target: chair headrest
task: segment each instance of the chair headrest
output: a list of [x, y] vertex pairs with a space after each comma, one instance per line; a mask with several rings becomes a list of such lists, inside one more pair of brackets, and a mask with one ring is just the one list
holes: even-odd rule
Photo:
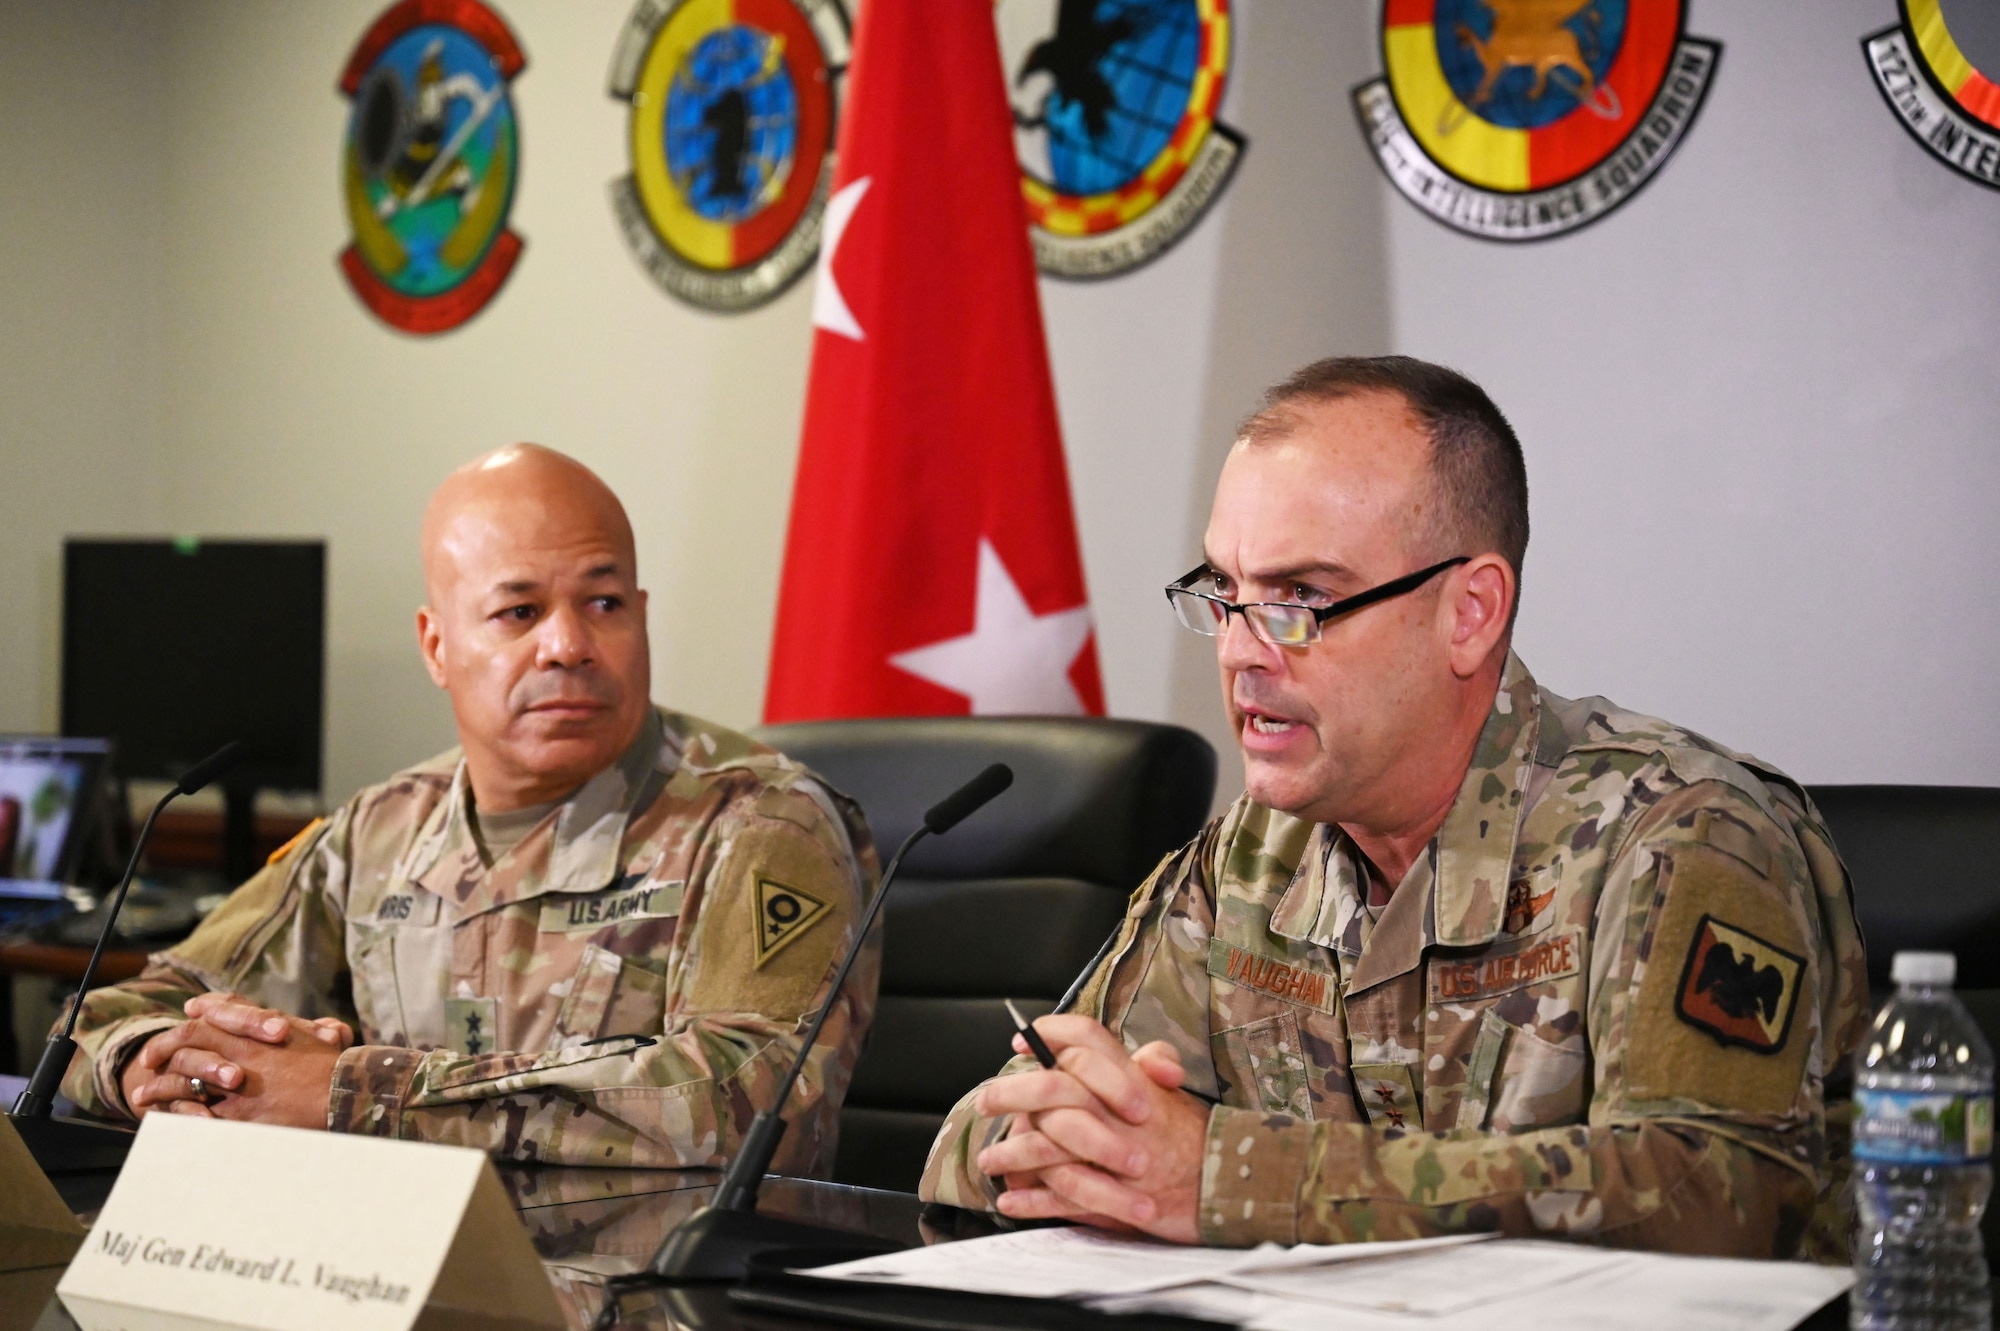
[[884, 860], [920, 823], [923, 812], [995, 761], [1007, 763], [1016, 774], [1013, 786], [949, 833], [922, 841], [906, 863], [906, 871], [934, 879], [1010, 877], [1074, 877], [1126, 890], [1138, 884], [1164, 855], [1190, 839], [1207, 819], [1216, 777], [1216, 753], [1204, 738], [1182, 727], [1136, 721], [1086, 718], [954, 717], [809, 722], [763, 727], [757, 737], [805, 764], [863, 805]]
[[1893, 954], [1899, 950], [1938, 950], [1956, 953], [1960, 988], [2000, 988], [2000, 788], [1885, 785], [1827, 785], [1808, 788], [1853, 879], [1872, 984], [1887, 985]]

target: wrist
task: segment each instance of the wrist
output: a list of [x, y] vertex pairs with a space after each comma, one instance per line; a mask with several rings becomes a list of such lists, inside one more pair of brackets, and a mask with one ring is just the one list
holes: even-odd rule
[[1298, 1242], [1300, 1201], [1310, 1159], [1314, 1126], [1310, 1121], [1217, 1105], [1210, 1110], [1203, 1160], [1197, 1216], [1202, 1243], [1214, 1246], [1252, 1246], [1266, 1241], [1289, 1245]]
[[64, 1090], [81, 1109], [136, 1121], [140, 1114], [131, 1104], [130, 1093], [158, 1074], [138, 1066], [138, 1057], [145, 1046], [158, 1036], [185, 1024], [181, 1017], [159, 1018], [138, 1022], [104, 1041], [88, 1069], [80, 1077], [74, 1069], [65, 1079]]
[[329, 1130], [395, 1138], [404, 1136], [404, 1109], [425, 1056], [418, 1051], [398, 1046], [356, 1045], [341, 1051], [335, 1061], [328, 1096], [325, 1125]]

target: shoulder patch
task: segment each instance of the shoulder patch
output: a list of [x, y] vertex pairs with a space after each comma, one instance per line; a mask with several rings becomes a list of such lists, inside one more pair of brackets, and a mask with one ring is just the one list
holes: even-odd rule
[[1800, 993], [1817, 989], [1810, 929], [1791, 885], [1760, 878], [1738, 858], [1706, 844], [1676, 845], [1662, 857], [1660, 900], [1641, 946], [1646, 961], [1635, 984], [1624, 1051], [1627, 1091], [1632, 1101], [1674, 1106], [1675, 1112], [1729, 1111], [1776, 1115], [1804, 1113], [1808, 1065], [1820, 1034], [1814, 1008], [1799, 1019]]
[[1770, 1055], [1784, 1046], [1797, 1005], [1805, 959], [1708, 915], [1702, 915], [1687, 955], [1675, 1001], [1675, 1012], [1684, 1021], [1711, 1034], [1720, 1043]]
[[774, 956], [827, 915], [831, 908], [828, 902], [806, 891], [784, 885], [768, 878], [759, 877], [756, 881], [755, 906], [758, 916], [755, 937], [755, 967], [761, 969]]
[[274, 865], [312, 838], [326, 823], [326, 819], [322, 817], [315, 817], [302, 829], [267, 857], [266, 866]]

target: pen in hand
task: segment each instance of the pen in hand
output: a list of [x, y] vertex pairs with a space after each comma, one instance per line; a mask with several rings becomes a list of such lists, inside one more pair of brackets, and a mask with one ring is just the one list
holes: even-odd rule
[[1019, 1032], [1041, 1066], [1046, 1069], [1053, 1069], [1057, 1066], [1055, 1056], [1033, 1026], [1023, 1015], [1011, 999], [1003, 999], [1004, 1004]]

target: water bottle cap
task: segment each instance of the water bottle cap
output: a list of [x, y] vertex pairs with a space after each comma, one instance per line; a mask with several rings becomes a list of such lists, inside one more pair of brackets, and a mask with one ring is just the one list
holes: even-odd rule
[[1899, 984], [1917, 984], [1949, 986], [1955, 982], [1956, 964], [1955, 954], [1942, 952], [1899, 951], [1894, 955], [1891, 971], [1892, 981]]

